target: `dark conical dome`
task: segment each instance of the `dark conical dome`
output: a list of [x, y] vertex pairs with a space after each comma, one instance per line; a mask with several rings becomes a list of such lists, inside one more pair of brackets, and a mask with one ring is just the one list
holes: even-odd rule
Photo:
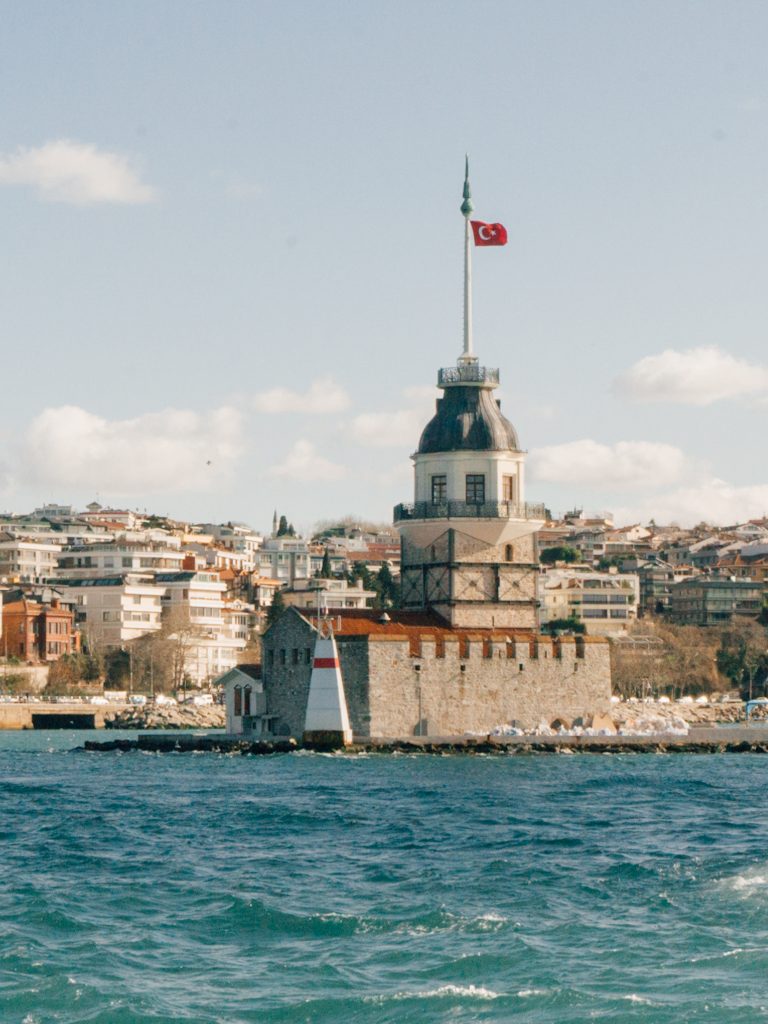
[[484, 387], [454, 385], [445, 388], [444, 397], [438, 399], [436, 414], [423, 430], [416, 454], [423, 454], [463, 450], [474, 451], [520, 451], [517, 434], [514, 427], [502, 414], [490, 388]]

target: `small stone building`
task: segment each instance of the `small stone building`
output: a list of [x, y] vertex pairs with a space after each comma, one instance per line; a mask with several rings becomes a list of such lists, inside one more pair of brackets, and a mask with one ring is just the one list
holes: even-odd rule
[[252, 737], [271, 734], [271, 721], [266, 714], [266, 704], [261, 676], [261, 665], [243, 664], [229, 670], [215, 681], [224, 688], [224, 696], [227, 734]]
[[[445, 736], [489, 732], [504, 726], [536, 727], [541, 721], [567, 723], [610, 709], [610, 668], [608, 644], [603, 639], [570, 636], [553, 639], [530, 632], [451, 628], [433, 612], [349, 610], [332, 619], [352, 729], [357, 737]], [[266, 707], [273, 735], [299, 737], [303, 734], [317, 621], [291, 607], [264, 635], [262, 677]]]

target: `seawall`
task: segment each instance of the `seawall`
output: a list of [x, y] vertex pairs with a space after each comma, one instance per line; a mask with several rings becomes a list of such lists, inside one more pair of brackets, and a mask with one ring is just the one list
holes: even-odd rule
[[[649, 736], [572, 736], [444, 737], [364, 739], [337, 751], [344, 754], [396, 754], [481, 755], [566, 754], [589, 753], [595, 754], [686, 753], [768, 753], [768, 728], [743, 726], [729, 729], [706, 728], [692, 729], [687, 736], [660, 734]], [[292, 739], [269, 741], [252, 741], [225, 735], [196, 736], [183, 734], [175, 736], [144, 734], [134, 740], [86, 741], [83, 750], [95, 752], [142, 750], [160, 753], [181, 752], [206, 752], [257, 755], [293, 752], [302, 749], [320, 749], [300, 744]]]

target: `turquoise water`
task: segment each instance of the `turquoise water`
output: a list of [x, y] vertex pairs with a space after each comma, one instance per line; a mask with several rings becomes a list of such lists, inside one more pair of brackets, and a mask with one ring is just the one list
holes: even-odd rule
[[5, 1024], [113, 1024], [297, 1022], [537, 1022], [751, 1022], [768, 1019], [768, 757], [754, 755], [446, 757], [293, 755], [256, 758], [202, 754], [90, 754], [69, 751], [94, 733], [0, 733], [2, 880], [0, 891], [0, 1020]]

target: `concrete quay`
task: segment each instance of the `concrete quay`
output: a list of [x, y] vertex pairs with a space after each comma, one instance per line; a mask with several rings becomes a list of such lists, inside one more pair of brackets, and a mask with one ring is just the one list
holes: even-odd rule
[[[768, 753], [768, 729], [758, 726], [692, 729], [687, 736], [660, 734], [648, 736], [516, 736], [458, 737], [357, 738], [353, 744], [336, 751], [344, 754], [368, 753], [392, 754], [405, 753], [480, 755], [485, 754], [508, 755], [536, 754], [717, 753]], [[292, 739], [250, 741], [228, 735], [162, 735], [142, 734], [136, 740], [86, 741], [83, 749], [90, 752], [104, 752], [139, 750], [161, 753], [184, 752], [206, 752], [257, 755], [293, 752], [299, 750], [330, 750], [324, 746], [301, 744]]]
[[35, 702], [17, 702], [0, 704], [0, 730], [63, 729], [101, 729], [105, 727], [105, 720], [124, 712], [127, 706], [123, 703], [100, 704], [96, 705], [86, 702], [61, 703], [37, 701]]

